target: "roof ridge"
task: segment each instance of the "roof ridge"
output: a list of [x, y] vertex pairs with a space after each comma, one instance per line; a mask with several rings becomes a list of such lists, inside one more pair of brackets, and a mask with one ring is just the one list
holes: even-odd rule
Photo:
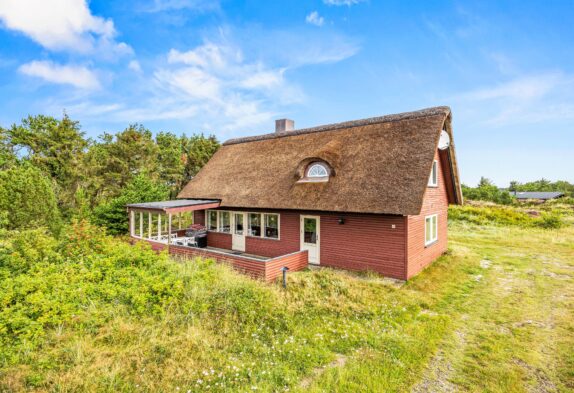
[[222, 144], [225, 145], [230, 145], [286, 137], [311, 133], [318, 132], [331, 131], [353, 127], [382, 123], [401, 121], [439, 115], [440, 114], [447, 116], [452, 112], [449, 106], [436, 106], [415, 111], [405, 112], [355, 120], [329, 124], [312, 127], [277, 133], [273, 133], [229, 139]]

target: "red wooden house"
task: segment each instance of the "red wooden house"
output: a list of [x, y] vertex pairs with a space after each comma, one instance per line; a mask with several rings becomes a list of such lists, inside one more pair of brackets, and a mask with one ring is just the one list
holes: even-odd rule
[[[447, 212], [449, 203], [460, 204], [462, 199], [451, 125], [451, 110], [447, 107], [437, 107], [418, 111], [295, 130], [291, 120], [277, 120], [275, 133], [227, 141], [180, 193], [177, 200], [129, 205], [131, 237], [148, 241], [155, 249], [169, 248], [169, 253], [190, 256], [201, 255], [223, 261], [254, 276], [270, 280], [278, 276], [283, 266], [298, 271], [309, 264], [356, 270], [370, 270], [387, 276], [405, 280], [416, 274], [447, 250]], [[207, 230], [207, 247], [199, 248], [186, 229], [191, 223], [204, 225]]]

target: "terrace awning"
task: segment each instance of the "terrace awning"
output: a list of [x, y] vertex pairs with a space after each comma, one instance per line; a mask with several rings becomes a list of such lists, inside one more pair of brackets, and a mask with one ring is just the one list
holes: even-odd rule
[[190, 211], [217, 208], [220, 204], [220, 200], [190, 199], [181, 199], [177, 200], [161, 201], [130, 204], [127, 205], [128, 210], [139, 211], [143, 211], [163, 213], [170, 214]]

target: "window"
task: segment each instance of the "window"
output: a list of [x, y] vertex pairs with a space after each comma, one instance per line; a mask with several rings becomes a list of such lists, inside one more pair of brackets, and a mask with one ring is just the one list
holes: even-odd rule
[[[279, 214], [265, 213], [249, 213], [247, 216], [247, 230], [246, 235], [254, 237], [261, 237], [271, 239], [279, 239]], [[208, 230], [226, 233], [232, 233], [231, 228], [231, 217], [234, 213], [234, 226], [233, 233], [238, 234], [244, 234], [243, 212], [220, 211], [210, 210], [207, 213]]]
[[248, 230], [249, 228], [248, 234], [249, 236], [253, 236], [260, 237], [261, 235], [261, 214], [257, 213], [250, 213], [249, 215], [248, 226]]
[[238, 235], [243, 235], [244, 233], [244, 214], [242, 213], [234, 213], [234, 233]]
[[310, 166], [307, 171], [307, 177], [310, 178], [321, 178], [328, 177], [329, 173], [327, 169], [323, 164], [319, 163], [315, 163], [311, 165]]
[[303, 224], [304, 226], [304, 243], [311, 244], [316, 244], [317, 242], [317, 219], [315, 218], [304, 218]]
[[226, 211], [220, 211], [219, 214], [219, 226], [218, 228], [219, 232], [228, 233], [230, 233], [230, 212]]
[[431, 171], [431, 174], [429, 179], [428, 186], [431, 186], [436, 187], [438, 183], [438, 174], [437, 172], [438, 162], [435, 160], [434, 159]]
[[218, 212], [216, 211], [208, 211], [208, 230], [215, 231], [219, 230], [218, 229], [218, 218], [217, 220]]
[[437, 241], [438, 235], [438, 215], [433, 215], [425, 217], [425, 247]]
[[265, 226], [265, 228], [264, 237], [268, 238], [277, 239], [279, 238], [279, 216], [276, 214], [264, 214]]

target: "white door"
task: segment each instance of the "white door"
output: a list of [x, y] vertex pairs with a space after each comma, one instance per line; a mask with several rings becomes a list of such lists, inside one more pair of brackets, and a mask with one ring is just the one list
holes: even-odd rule
[[308, 259], [310, 264], [320, 264], [320, 216], [313, 216], [301, 215], [300, 220], [300, 240], [301, 244], [300, 246], [301, 250], [308, 250]]
[[247, 217], [247, 213], [233, 213], [232, 232], [232, 249], [238, 251], [245, 251], [245, 236]]

